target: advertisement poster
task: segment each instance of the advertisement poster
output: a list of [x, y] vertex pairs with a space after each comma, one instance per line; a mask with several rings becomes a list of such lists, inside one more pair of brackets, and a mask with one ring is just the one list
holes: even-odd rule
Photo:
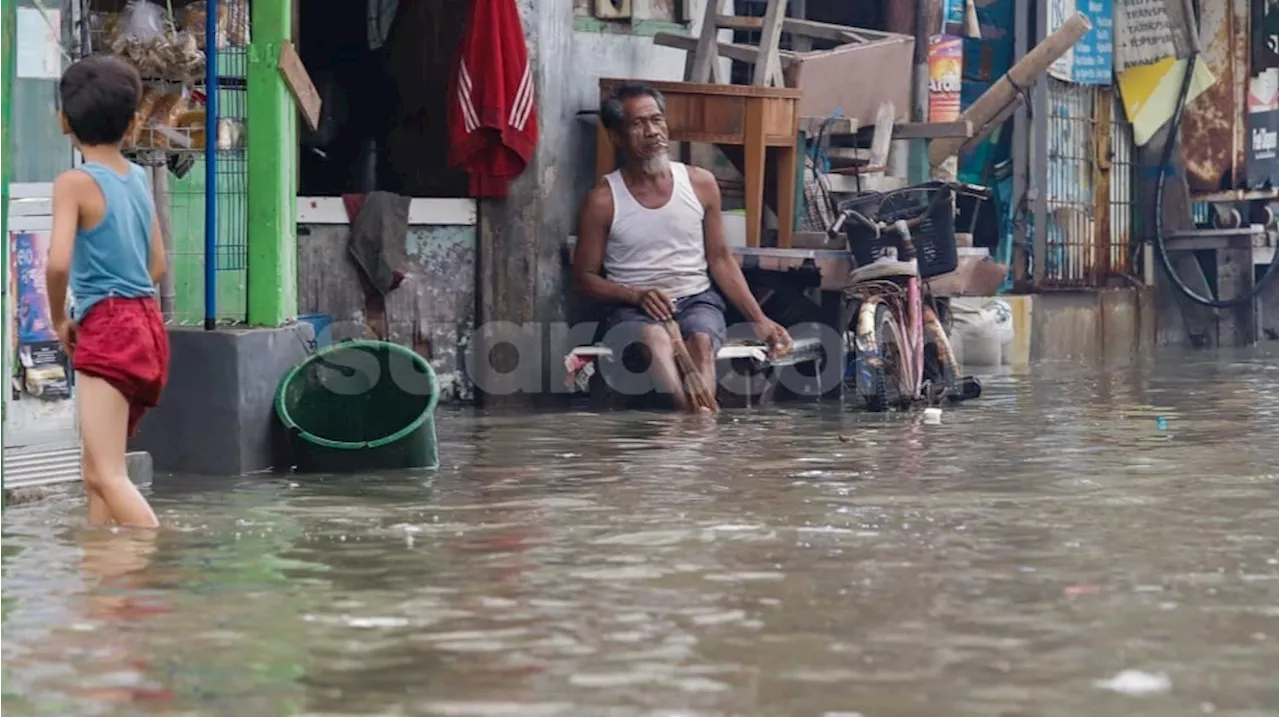
[[958, 121], [961, 113], [960, 102], [962, 79], [963, 39], [957, 36], [937, 35], [931, 38], [929, 49], [929, 106], [928, 121], [932, 123]]
[[45, 277], [45, 271], [49, 249], [49, 233], [44, 231], [16, 231], [10, 233], [12, 290], [15, 301], [14, 324], [17, 347], [15, 386], [18, 399], [23, 394], [48, 400], [68, 398], [71, 394], [69, 362], [59, 342], [51, 320]]
[[1250, 80], [1248, 98], [1246, 175], [1248, 187], [1252, 189], [1274, 188], [1280, 185], [1280, 166], [1278, 148], [1280, 141], [1278, 122], [1280, 106], [1280, 72], [1275, 68], [1271, 68]]
[[1113, 33], [1112, 0], [1052, 0], [1049, 4], [1049, 32], [1054, 31], [1078, 12], [1084, 15], [1092, 28], [1071, 48], [1048, 68], [1048, 73], [1055, 78], [1071, 83], [1107, 85], [1112, 83], [1113, 59]]

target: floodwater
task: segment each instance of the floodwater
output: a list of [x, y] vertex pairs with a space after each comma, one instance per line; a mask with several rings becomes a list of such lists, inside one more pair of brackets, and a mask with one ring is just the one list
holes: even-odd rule
[[1277, 714], [1277, 361], [1273, 348], [1253, 353], [1170, 356], [1129, 366], [1040, 365], [1033, 376], [992, 377], [980, 402], [947, 409], [941, 426], [810, 405], [724, 414], [717, 420], [652, 413], [491, 416], [445, 411], [439, 418], [445, 465], [436, 476], [255, 477], [220, 486], [159, 484], [150, 494], [166, 528], [155, 539], [83, 528], [83, 503], [70, 497], [7, 510], [3, 520], [3, 707], [11, 715], [384, 715], [507, 716], [722, 715], [839, 717]]

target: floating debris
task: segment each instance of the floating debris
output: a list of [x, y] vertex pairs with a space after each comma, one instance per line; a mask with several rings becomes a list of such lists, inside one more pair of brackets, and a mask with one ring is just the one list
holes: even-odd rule
[[1093, 682], [1097, 687], [1128, 695], [1144, 695], [1164, 693], [1170, 691], [1172, 685], [1169, 677], [1164, 673], [1150, 673], [1131, 669], [1122, 671], [1109, 680], [1100, 680]]

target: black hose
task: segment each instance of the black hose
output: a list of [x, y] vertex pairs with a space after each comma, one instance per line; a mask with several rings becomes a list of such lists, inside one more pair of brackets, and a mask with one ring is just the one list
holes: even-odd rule
[[1195, 304], [1215, 309], [1225, 309], [1237, 307], [1253, 301], [1265, 286], [1276, 277], [1280, 250], [1273, 252], [1273, 257], [1263, 277], [1255, 282], [1250, 292], [1230, 299], [1211, 299], [1199, 295], [1183, 281], [1173, 266], [1166, 247], [1163, 214], [1164, 188], [1185, 105], [1189, 92], [1198, 53], [1193, 50], [1187, 59], [1187, 64], [1174, 112], [1162, 152], [1155, 192], [1155, 235], [1153, 241], [1155, 252], [1168, 277], [1179, 291]]

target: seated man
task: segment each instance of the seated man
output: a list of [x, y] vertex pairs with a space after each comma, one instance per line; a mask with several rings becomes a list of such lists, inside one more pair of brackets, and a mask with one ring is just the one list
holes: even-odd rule
[[661, 323], [675, 319], [703, 380], [714, 396], [716, 380], [715, 353], [726, 342], [725, 303], [719, 291], [754, 325], [756, 335], [775, 349], [789, 350], [792, 340], [785, 329], [763, 315], [726, 243], [722, 224], [720, 191], [710, 171], [669, 160], [664, 98], [658, 91], [641, 84], [628, 84], [617, 87], [601, 104], [600, 120], [623, 155], [621, 168], [605, 176], [588, 194], [582, 207], [572, 274], [577, 291], [611, 307], [604, 326], [613, 338], [627, 334], [618, 327], [635, 329], [649, 356], [651, 377], [657, 390], [672, 395], [678, 407], [688, 409], [669, 337]]

